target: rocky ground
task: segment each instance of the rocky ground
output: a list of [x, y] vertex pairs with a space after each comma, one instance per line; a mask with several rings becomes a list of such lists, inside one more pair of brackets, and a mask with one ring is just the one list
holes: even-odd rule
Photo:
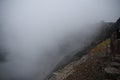
[[89, 56], [89, 59], [88, 57], [86, 61], [82, 63], [77, 65], [78, 66], [74, 66], [74, 72], [66, 78], [63, 80], [104, 80], [105, 78], [105, 74], [107, 73], [104, 72], [104, 68], [110, 63], [110, 59], [105, 59], [105, 57], [97, 57]]
[[[119, 62], [120, 58], [118, 56], [115, 60], [115, 57], [114, 60], [110, 58], [112, 57], [109, 55], [110, 51], [109, 46], [108, 48], [110, 41], [108, 38], [107, 40], [97, 45], [97, 46], [90, 50], [88, 54], [83, 56], [82, 58], [76, 57], [75, 60], [73, 60], [70, 64], [66, 65], [63, 69], [61, 69], [53, 73], [53, 75], [48, 79], [51, 80], [119, 80], [119, 75], [115, 73], [117, 72], [118, 73], [120, 72], [114, 68], [113, 67], [117, 65], [118, 68], [120, 68], [120, 64]], [[113, 65], [111, 68], [111, 64]]]

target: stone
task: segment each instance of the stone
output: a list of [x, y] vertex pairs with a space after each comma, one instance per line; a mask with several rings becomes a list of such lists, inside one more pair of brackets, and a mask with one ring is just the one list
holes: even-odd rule
[[112, 62], [111, 65], [112, 66], [119, 66], [120, 68], [120, 63], [116, 62]]
[[111, 74], [120, 74], [120, 70], [116, 68], [112, 67], [108, 67], [104, 69], [105, 72]]

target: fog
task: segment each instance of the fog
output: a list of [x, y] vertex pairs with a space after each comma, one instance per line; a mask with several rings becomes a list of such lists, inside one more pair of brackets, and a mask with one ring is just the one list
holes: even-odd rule
[[99, 27], [95, 26], [88, 26], [91, 24], [97, 23], [101, 21], [102, 20], [110, 22], [117, 20], [120, 15], [120, 5], [119, 7], [120, 1], [118, 0], [1, 0], [0, 3], [0, 30], [1, 38], [0, 43], [4, 49], [7, 54], [6, 57], [7, 61], [3, 63], [0, 63], [0, 80], [44, 80], [56, 66], [64, 57], [69, 55], [72, 56], [76, 53], [73, 51], [79, 51], [83, 49], [91, 43], [93, 39], [92, 37], [96, 35], [99, 30]]

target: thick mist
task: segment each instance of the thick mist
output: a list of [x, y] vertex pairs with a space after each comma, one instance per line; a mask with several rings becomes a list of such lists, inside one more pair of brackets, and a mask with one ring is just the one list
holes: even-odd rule
[[7, 60], [6, 62], [2, 63], [0, 63], [0, 80], [44, 80], [46, 77], [56, 66], [64, 57], [68, 55], [73, 56], [75, 51], [77, 52], [78, 51], [83, 49], [91, 43], [93, 39], [93, 36], [96, 36], [99, 31], [99, 27], [97, 26], [90, 26], [90, 24], [96, 23], [102, 20], [107, 21], [115, 21], [120, 15], [119, 5], [120, 1], [118, 0], [43, 0], [2, 0], [0, 4], [0, 30], [1, 38], [0, 43], [5, 50], [7, 54], [6, 58]]

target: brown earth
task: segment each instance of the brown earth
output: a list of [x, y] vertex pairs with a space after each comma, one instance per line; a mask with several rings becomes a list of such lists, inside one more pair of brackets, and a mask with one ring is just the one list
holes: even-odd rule
[[106, 74], [104, 70], [104, 68], [110, 64], [111, 60], [110, 56], [108, 56], [109, 54], [109, 50], [108, 46], [110, 42], [110, 41], [108, 38], [107, 40], [99, 44], [95, 47], [89, 51], [89, 53], [81, 58], [80, 58], [77, 60], [72, 62], [66, 66], [62, 69], [57, 71], [54, 73], [53, 73], [54, 75], [48, 80], [105, 80], [106, 78]]

